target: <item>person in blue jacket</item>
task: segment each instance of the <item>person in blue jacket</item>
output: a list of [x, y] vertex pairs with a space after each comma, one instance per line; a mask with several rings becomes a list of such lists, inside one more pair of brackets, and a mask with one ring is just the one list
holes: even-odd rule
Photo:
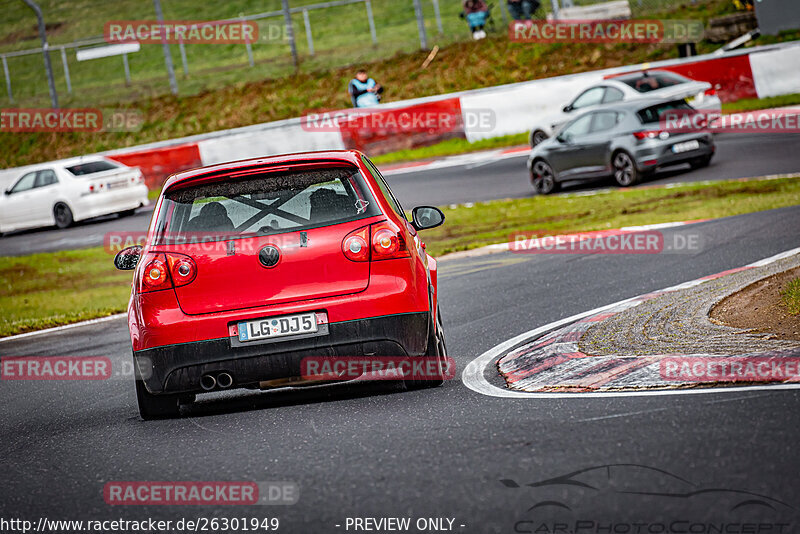
[[359, 108], [377, 106], [380, 102], [380, 96], [383, 92], [383, 87], [373, 79], [368, 77], [366, 70], [362, 69], [356, 73], [355, 78], [351, 80], [348, 86], [348, 90], [353, 106]]
[[474, 39], [477, 40], [487, 37], [484, 27], [487, 21], [489, 12], [488, 6], [484, 0], [464, 0], [462, 4], [463, 8], [463, 13], [468, 23]]

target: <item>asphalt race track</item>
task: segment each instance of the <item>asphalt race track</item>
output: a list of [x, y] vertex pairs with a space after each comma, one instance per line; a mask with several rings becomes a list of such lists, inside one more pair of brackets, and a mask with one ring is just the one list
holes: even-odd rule
[[[525, 164], [527, 153], [522, 156], [490, 162], [393, 175], [387, 177], [396, 195], [407, 209], [420, 205], [445, 205], [505, 198], [531, 197], [532, 192]], [[716, 139], [717, 153], [710, 167], [690, 172], [687, 166], [675, 167], [661, 171], [642, 185], [709, 180], [732, 179], [794, 172], [798, 171], [797, 148], [800, 144], [800, 135], [759, 133], [755, 134], [719, 134]], [[44, 229], [16, 233], [0, 238], [0, 255], [17, 255], [102, 245], [105, 233], [115, 231], [145, 231], [152, 211], [146, 209], [129, 218], [120, 219], [115, 216], [84, 222], [66, 230]], [[584, 191], [611, 186], [609, 181], [567, 184], [566, 192]]]
[[[727, 218], [664, 231], [702, 233], [704, 248], [698, 254], [624, 255], [518, 255], [506, 253], [441, 263], [440, 297], [449, 351], [460, 369], [456, 379], [437, 389], [409, 392], [380, 385], [339, 386], [314, 392], [247, 393], [200, 402], [179, 420], [143, 422], [138, 418], [133, 384], [124, 380], [55, 382], [37, 381], [0, 383], [3, 477], [0, 495], [4, 517], [64, 519], [172, 519], [206, 517], [279, 517], [282, 532], [345, 532], [347, 517], [454, 517], [452, 532], [489, 533], [531, 532], [550, 517], [541, 503], [565, 502], [569, 510], [551, 504], [554, 511], [574, 514], [584, 527], [560, 532], [609, 532], [588, 527], [632, 517], [644, 522], [677, 522], [684, 533], [694, 521], [738, 521], [744, 509], [729, 503], [730, 496], [747, 495], [746, 503], [765, 502], [758, 524], [770, 524], [770, 532], [797, 532], [800, 517], [800, 463], [796, 450], [800, 435], [800, 390], [624, 398], [505, 399], [483, 396], [465, 387], [459, 378], [464, 366], [486, 350], [526, 330], [609, 303], [743, 265], [800, 246], [800, 206]], [[300, 499], [294, 506], [107, 506], [102, 497], [105, 482], [203, 480], [294, 481], [300, 486]], [[125, 320], [114, 320], [0, 343], [0, 355], [93, 355], [110, 357], [115, 365], [131, 359]], [[660, 490], [644, 495], [624, 491], [625, 478], [610, 493], [573, 500], [574, 485], [562, 486], [546, 495], [526, 485], [591, 467], [626, 464], [622, 470], [680, 478], [693, 489], [679, 497]], [[590, 472], [609, 481], [612, 467]]]

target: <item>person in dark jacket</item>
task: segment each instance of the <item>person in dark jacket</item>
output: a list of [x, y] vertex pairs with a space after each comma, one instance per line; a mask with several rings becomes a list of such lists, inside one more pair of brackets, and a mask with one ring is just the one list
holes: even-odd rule
[[512, 18], [516, 20], [531, 20], [533, 13], [539, 8], [540, 4], [538, 0], [508, 0], [507, 4], [509, 12]]

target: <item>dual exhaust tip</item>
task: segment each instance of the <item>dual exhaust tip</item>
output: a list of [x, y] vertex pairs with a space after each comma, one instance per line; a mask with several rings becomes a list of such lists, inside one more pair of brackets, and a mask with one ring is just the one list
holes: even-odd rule
[[201, 377], [200, 382], [201, 388], [206, 391], [210, 391], [218, 387], [222, 389], [225, 389], [229, 387], [233, 384], [233, 378], [228, 372], [223, 372], [216, 375], [216, 377], [210, 374], [206, 374]]

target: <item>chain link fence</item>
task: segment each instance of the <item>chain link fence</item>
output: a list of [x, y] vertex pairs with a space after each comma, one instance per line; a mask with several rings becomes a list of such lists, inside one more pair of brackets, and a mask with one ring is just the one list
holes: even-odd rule
[[[289, 34], [281, 0], [242, 0], [235, 2], [197, 4], [192, 0], [162, 0], [164, 19], [186, 21], [241, 19], [257, 23], [259, 39], [253, 44], [169, 44], [169, 51], [176, 74], [179, 94], [192, 94], [222, 86], [339, 66], [356, 65], [436, 45], [442, 46], [471, 38], [466, 23], [459, 16], [462, 9], [461, 0], [292, 0], [287, 3], [293, 31]], [[82, 52], [107, 45], [103, 36], [104, 25], [110, 21], [155, 20], [152, 2], [139, 0], [68, 2], [40, 0], [47, 28], [50, 56], [61, 106], [70, 106], [115, 104], [169, 92], [162, 44], [141, 44], [135, 52], [79, 61]], [[0, 53], [6, 90], [0, 93], [0, 105], [49, 106], [47, 81], [33, 13], [21, 2], [11, 2], [0, 25]], [[535, 15], [538, 19], [584, 6], [603, 4], [601, 0], [542, 0]], [[629, 5], [632, 16], [642, 17], [673, 5], [678, 0], [615, 0]], [[510, 17], [505, 0], [495, 0], [490, 3], [496, 32], [504, 32]], [[294, 36], [294, 54], [289, 37]], [[687, 0], [695, 3], [711, 0]]]

